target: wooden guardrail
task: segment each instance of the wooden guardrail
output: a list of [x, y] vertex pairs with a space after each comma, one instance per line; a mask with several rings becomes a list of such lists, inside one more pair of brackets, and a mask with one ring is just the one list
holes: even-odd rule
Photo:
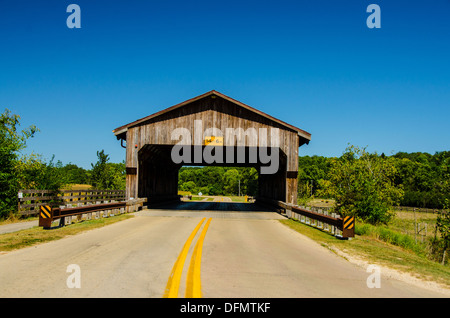
[[328, 232], [333, 235], [347, 239], [354, 236], [355, 221], [354, 217], [348, 216], [343, 218], [339, 215], [319, 208], [315, 211], [309, 210], [304, 207], [301, 207], [281, 201], [280, 201], [257, 197], [256, 202], [271, 206], [283, 211], [289, 218], [296, 220], [311, 226], [316, 227]]
[[92, 204], [85, 205], [72, 208], [53, 208], [48, 205], [40, 205], [39, 221], [39, 225], [46, 229], [52, 228], [52, 223], [56, 220], [60, 219], [59, 227], [72, 223], [72, 217], [76, 215], [79, 221], [83, 219], [89, 220], [93, 218], [97, 219], [103, 217], [114, 216], [115, 214], [119, 214], [138, 211], [148, 199], [145, 198], [139, 198], [126, 201], [92, 205]]
[[19, 190], [18, 195], [18, 212], [20, 216], [31, 216], [38, 215], [41, 206], [48, 205], [55, 208], [62, 206], [68, 207], [89, 204], [97, 204], [108, 203], [112, 201], [121, 201], [125, 200], [125, 190], [98, 190], [94, 189], [86, 190], [63, 190], [59, 191], [45, 190], [32, 190], [29, 189], [25, 190]]

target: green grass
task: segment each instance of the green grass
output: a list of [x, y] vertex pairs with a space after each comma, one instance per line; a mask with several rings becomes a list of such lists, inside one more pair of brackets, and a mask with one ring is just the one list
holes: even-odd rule
[[21, 217], [16, 215], [12, 215], [12, 216], [6, 219], [4, 219], [0, 220], [0, 225], [12, 224], [13, 223], [23, 222], [34, 221], [40, 219], [36, 216], [25, 217]]
[[51, 241], [63, 238], [70, 235], [74, 235], [89, 230], [102, 227], [111, 224], [134, 217], [132, 214], [122, 214], [117, 216], [84, 221], [79, 222], [66, 226], [53, 229], [45, 230], [41, 227], [36, 227], [11, 233], [1, 234], [0, 237], [0, 252], [9, 251]]
[[431, 261], [425, 257], [423, 252], [409, 236], [403, 235], [385, 227], [377, 227], [370, 225], [356, 223], [355, 234], [355, 238], [348, 240], [341, 240], [321, 230], [305, 225], [300, 222], [290, 219], [286, 220], [280, 220], [280, 222], [293, 229], [311, 238], [331, 250], [338, 250], [365, 260], [369, 263], [377, 264], [398, 270], [426, 280], [431, 280], [442, 284], [450, 289], [450, 266]]
[[363, 223], [358, 225], [355, 229], [355, 234], [362, 236], [369, 236], [377, 238], [387, 243], [401, 247], [414, 252], [422, 256], [425, 256], [425, 252], [423, 247], [420, 243], [416, 243], [414, 238], [406, 234], [403, 234], [385, 226], [375, 226], [368, 224]]
[[232, 202], [245, 202], [245, 196], [228, 196], [231, 198]]
[[410, 235], [410, 236], [414, 237], [414, 228], [416, 223], [421, 230], [420, 235], [417, 236], [420, 241], [424, 237], [430, 237], [434, 236], [435, 232], [435, 228], [437, 216], [438, 215], [434, 213], [418, 212], [415, 213], [410, 211], [394, 211], [395, 215], [394, 219], [389, 223], [388, 227], [391, 229], [401, 233]]

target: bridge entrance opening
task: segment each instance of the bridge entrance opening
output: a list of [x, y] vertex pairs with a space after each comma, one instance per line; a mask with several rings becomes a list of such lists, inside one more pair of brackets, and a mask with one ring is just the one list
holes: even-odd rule
[[[244, 211], [261, 211], [263, 207], [254, 203], [261, 188], [268, 192], [268, 185], [273, 193], [273, 197], [283, 200], [285, 191], [286, 156], [283, 152], [277, 151], [277, 172], [269, 175], [261, 174], [262, 167], [267, 164], [258, 159], [250, 160], [252, 152], [256, 152], [259, 149], [241, 148], [235, 147], [229, 153], [234, 152], [234, 158], [225, 158], [227, 149], [219, 148], [220, 146], [204, 146], [197, 150], [204, 152], [216, 153], [223, 152], [222, 161], [216, 156], [217, 161], [212, 163], [202, 160], [196, 163], [194, 159], [195, 145], [185, 150], [191, 154], [193, 160], [187, 164], [174, 162], [174, 145], [144, 145], [138, 153], [138, 198], [147, 198], [148, 207], [160, 208], [162, 203], [171, 203], [163, 205], [168, 209], [197, 210]], [[239, 159], [239, 154], [243, 154], [243, 157]], [[270, 154], [270, 150], [264, 150]]]

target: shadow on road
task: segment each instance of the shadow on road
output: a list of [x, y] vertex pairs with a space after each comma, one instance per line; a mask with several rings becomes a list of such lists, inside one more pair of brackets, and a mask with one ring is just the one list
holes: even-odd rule
[[149, 205], [148, 209], [181, 210], [211, 211], [228, 211], [251, 212], [273, 212], [274, 210], [268, 208], [254, 203], [225, 202], [209, 202], [211, 201], [191, 202], [181, 201], [179, 202], [173, 202], [164, 204], [160, 204], [153, 207]]

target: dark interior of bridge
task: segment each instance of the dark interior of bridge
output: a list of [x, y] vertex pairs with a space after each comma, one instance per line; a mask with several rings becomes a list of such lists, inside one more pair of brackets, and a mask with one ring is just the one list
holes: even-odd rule
[[[227, 202], [225, 198], [221, 202], [220, 197], [214, 201], [198, 201], [194, 202], [178, 201], [178, 181], [179, 171], [182, 166], [204, 166], [253, 167], [258, 171], [258, 196], [260, 196], [285, 201], [286, 185], [285, 181], [286, 169], [286, 155], [281, 151], [279, 151], [278, 163], [279, 167], [275, 174], [263, 174], [259, 173], [261, 168], [264, 164], [258, 158], [249, 160], [252, 151], [258, 151], [258, 149], [251, 149], [251, 147], [234, 147], [233, 151], [234, 157], [230, 160], [226, 156], [226, 151], [222, 151], [223, 159], [212, 163], [206, 161], [203, 157], [199, 160], [193, 156], [196, 150], [203, 152], [206, 146], [197, 149], [193, 145], [189, 150], [192, 160], [187, 162], [175, 163], [172, 156], [173, 145], [146, 145], [139, 150], [138, 196], [141, 198], [147, 198], [149, 208], [160, 207], [164, 206], [169, 209], [194, 210], [227, 211], [254, 211], [269, 210], [256, 203]], [[245, 160], [238, 160], [237, 155], [241, 150], [244, 155]]]

